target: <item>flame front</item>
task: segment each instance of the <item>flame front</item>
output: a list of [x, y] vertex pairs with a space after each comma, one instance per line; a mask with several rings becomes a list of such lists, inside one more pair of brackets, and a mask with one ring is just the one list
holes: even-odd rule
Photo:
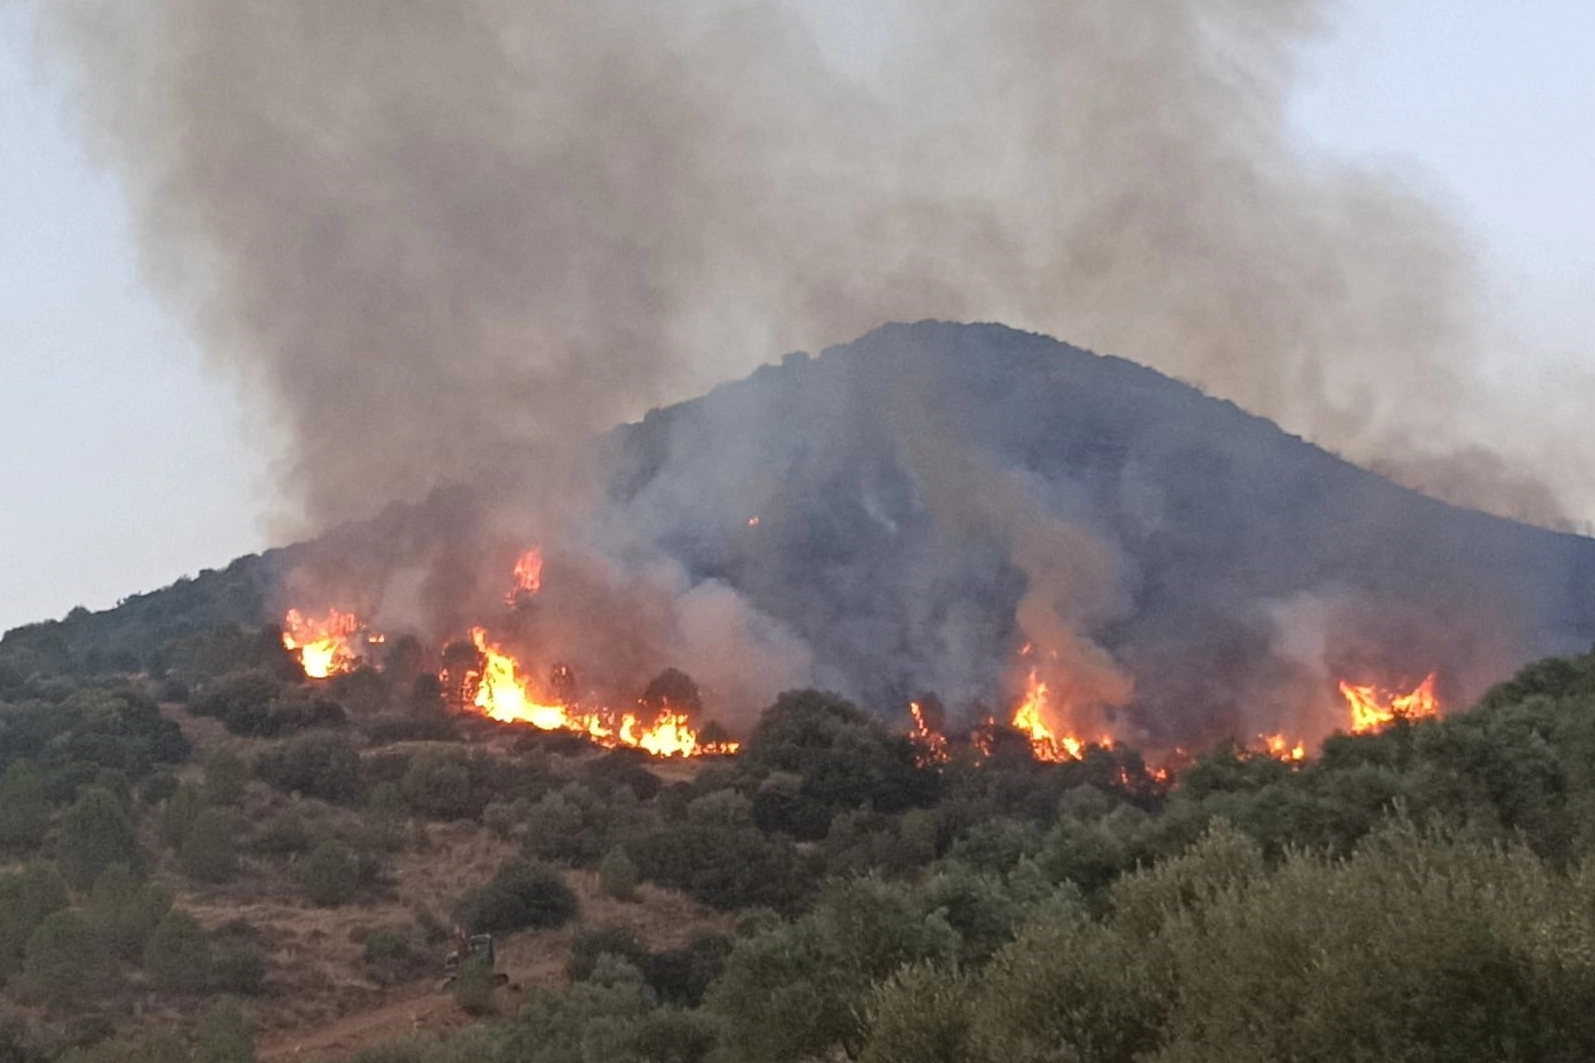
[[1028, 676], [1026, 694], [1011, 720], [1011, 726], [1028, 737], [1037, 760], [1054, 763], [1082, 759], [1086, 742], [1072, 735], [1057, 735], [1046, 721], [1048, 706], [1048, 686], [1039, 676], [1038, 671], [1032, 667]]
[[513, 569], [514, 585], [506, 598], [513, 606], [521, 597], [536, 595], [540, 589], [543, 561], [542, 553], [540, 547], [532, 547], [518, 557]]
[[1350, 729], [1353, 734], [1376, 732], [1398, 719], [1415, 720], [1438, 716], [1441, 707], [1436, 691], [1437, 673], [1431, 673], [1411, 693], [1397, 694], [1373, 685], [1356, 685], [1343, 681], [1339, 682], [1339, 689], [1347, 704], [1350, 714]]
[[947, 736], [928, 725], [925, 710], [919, 702], [910, 702], [910, 711], [914, 724], [914, 729], [909, 737], [916, 749], [916, 762], [922, 767], [946, 763], [949, 759], [949, 749]]
[[498, 722], [528, 724], [543, 730], [562, 730], [582, 734], [605, 748], [625, 747], [638, 748], [658, 757], [684, 757], [733, 754], [740, 746], [736, 742], [702, 742], [686, 714], [664, 706], [645, 720], [645, 715], [631, 712], [617, 713], [607, 709], [587, 711], [570, 704], [541, 700], [532, 694], [530, 679], [523, 672], [518, 661], [488, 639], [484, 628], [474, 628], [470, 635], [484, 663], [476, 678], [473, 706], [485, 716]]
[[1281, 760], [1289, 762], [1303, 762], [1306, 758], [1306, 748], [1305, 743], [1298, 741], [1293, 743], [1282, 734], [1259, 736], [1269, 755]]
[[361, 624], [356, 615], [332, 609], [324, 619], [307, 618], [296, 609], [290, 609], [283, 621], [282, 645], [295, 655], [307, 677], [320, 679], [354, 670], [360, 656], [350, 648], [350, 639], [360, 630]]

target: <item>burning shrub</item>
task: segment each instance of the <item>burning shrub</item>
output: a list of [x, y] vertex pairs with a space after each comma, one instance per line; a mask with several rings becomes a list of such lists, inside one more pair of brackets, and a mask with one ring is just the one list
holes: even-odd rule
[[576, 915], [577, 903], [575, 895], [556, 870], [534, 861], [518, 860], [503, 865], [489, 883], [469, 892], [458, 902], [455, 912], [456, 922], [474, 932], [508, 932], [527, 928], [552, 929], [563, 925]]

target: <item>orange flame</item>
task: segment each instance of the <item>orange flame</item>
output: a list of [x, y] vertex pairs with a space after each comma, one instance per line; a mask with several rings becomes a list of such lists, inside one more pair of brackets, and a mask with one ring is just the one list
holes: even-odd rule
[[282, 645], [297, 657], [307, 677], [319, 679], [352, 671], [359, 661], [359, 656], [350, 646], [350, 638], [360, 630], [361, 624], [355, 615], [332, 609], [324, 619], [307, 618], [296, 609], [290, 609], [283, 620]]
[[1272, 735], [1260, 735], [1259, 737], [1269, 755], [1283, 761], [1294, 763], [1298, 763], [1306, 760], [1306, 748], [1305, 743], [1298, 741], [1293, 743], [1282, 734], [1277, 733]]
[[643, 750], [658, 757], [690, 757], [706, 755], [726, 755], [737, 752], [738, 742], [702, 742], [685, 713], [673, 711], [667, 706], [654, 713], [650, 722], [634, 712], [616, 713], [607, 709], [584, 711], [571, 704], [540, 700], [532, 694], [529, 680], [516, 659], [488, 640], [485, 629], [475, 627], [470, 635], [484, 662], [481, 673], [476, 676], [474, 707], [487, 717], [503, 723], [526, 723], [543, 730], [562, 730], [583, 734], [606, 748], [624, 746]]
[[1028, 737], [1035, 757], [1041, 761], [1055, 763], [1082, 758], [1086, 745], [1080, 738], [1070, 735], [1058, 735], [1046, 722], [1048, 703], [1048, 686], [1039, 677], [1037, 670], [1032, 668], [1028, 675], [1026, 695], [1012, 717], [1011, 726]]
[[535, 595], [540, 589], [543, 559], [540, 547], [532, 547], [518, 557], [513, 570], [515, 585], [506, 597], [512, 606], [523, 596]]
[[1437, 673], [1431, 673], [1410, 693], [1400, 694], [1372, 685], [1355, 685], [1341, 680], [1338, 686], [1351, 714], [1351, 730], [1355, 735], [1379, 730], [1398, 719], [1415, 720], [1439, 716], [1441, 707], [1436, 691]]
[[916, 701], [910, 703], [910, 712], [914, 722], [914, 729], [909, 736], [916, 748], [916, 763], [921, 767], [945, 763], [949, 760], [948, 740], [946, 736], [928, 725], [924, 710], [920, 703]]

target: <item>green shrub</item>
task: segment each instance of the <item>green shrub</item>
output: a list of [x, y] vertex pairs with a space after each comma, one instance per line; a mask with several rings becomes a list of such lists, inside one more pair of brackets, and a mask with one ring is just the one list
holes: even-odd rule
[[184, 874], [198, 881], [210, 883], [227, 883], [235, 877], [238, 867], [238, 857], [234, 839], [235, 825], [232, 814], [213, 808], [199, 812], [183, 841], [179, 851], [179, 864]]
[[626, 901], [634, 900], [640, 877], [637, 866], [630, 858], [623, 847], [615, 847], [607, 853], [598, 868], [598, 883], [601, 891], [604, 895], [617, 900]]
[[327, 840], [318, 845], [303, 864], [300, 879], [307, 896], [313, 903], [325, 907], [339, 906], [352, 900], [358, 891], [360, 880], [360, 871], [354, 855], [347, 845], [335, 840]]
[[172, 992], [197, 993], [207, 991], [213, 985], [213, 960], [211, 944], [204, 930], [189, 912], [174, 907], [162, 919], [148, 940], [145, 951], [145, 966], [158, 987]]
[[334, 734], [309, 734], [297, 738], [257, 758], [256, 773], [273, 787], [285, 793], [297, 793], [339, 804], [355, 804], [363, 798], [365, 790], [359, 755], [347, 738]]
[[624, 926], [610, 924], [585, 929], [578, 934], [573, 943], [571, 954], [565, 969], [567, 977], [574, 982], [583, 981], [591, 977], [600, 956], [607, 954], [625, 960], [641, 971], [645, 969], [650, 953], [633, 930]]
[[159, 884], [142, 881], [125, 864], [112, 864], [97, 878], [83, 908], [84, 914], [104, 937], [113, 954], [126, 961], [135, 962], [143, 956], [148, 938], [171, 907], [171, 894]]
[[382, 984], [390, 985], [404, 982], [431, 967], [427, 956], [415, 946], [410, 934], [405, 929], [397, 927], [378, 927], [368, 932], [363, 943], [363, 963]]
[[496, 983], [495, 973], [484, 961], [474, 958], [468, 958], [458, 967], [451, 989], [456, 1000], [467, 1014], [480, 1017], [493, 1012]]
[[50, 824], [51, 808], [46, 796], [43, 775], [31, 760], [17, 759], [9, 765], [0, 781], [0, 847], [15, 852], [32, 852], [42, 844]]
[[52, 867], [43, 864], [29, 866], [17, 871], [0, 875], [0, 975], [13, 973], [20, 968], [29, 938], [46, 917], [67, 907], [70, 899], [64, 882]]
[[107, 866], [120, 862], [136, 869], [143, 867], [143, 855], [123, 804], [110, 792], [100, 788], [87, 788], [63, 816], [58, 857], [59, 867], [69, 883], [79, 889], [87, 889]]
[[549, 929], [562, 926], [576, 914], [576, 897], [556, 870], [536, 862], [520, 860], [504, 864], [489, 883], [466, 894], [456, 906], [456, 922], [474, 932], [508, 932], [526, 928]]
[[64, 1006], [92, 999], [109, 991], [114, 980], [110, 952], [104, 937], [92, 923], [77, 911], [63, 910], [47, 916], [37, 926], [26, 944], [23, 978], [26, 986], [54, 1006]]

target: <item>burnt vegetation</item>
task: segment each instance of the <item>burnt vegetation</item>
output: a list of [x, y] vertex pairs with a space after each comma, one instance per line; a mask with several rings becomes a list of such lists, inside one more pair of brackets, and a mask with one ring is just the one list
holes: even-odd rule
[[[1165, 784], [1127, 747], [1090, 747], [1079, 761], [1040, 763], [1011, 735], [935, 762], [881, 715], [823, 691], [789, 691], [765, 709], [738, 755], [680, 764], [524, 729], [456, 719], [424, 738], [395, 738], [390, 720], [415, 711], [407, 685], [368, 674], [359, 711], [337, 704], [337, 683], [283, 679], [249, 636], [216, 676], [72, 676], [37, 670], [8, 690], [0, 712], [0, 957], [9, 1059], [252, 1059], [251, 1039], [302, 1023], [304, 941], [226, 913], [265, 901], [306, 913], [335, 912], [358, 930], [337, 962], [374, 992], [436, 978], [451, 924], [507, 942], [552, 941], [564, 973], [523, 984], [517, 1006], [473, 968], [455, 990], [481, 1024], [471, 1032], [395, 1043], [363, 1058], [421, 1063], [591, 1059], [593, 1047], [572, 1031], [602, 1031], [604, 1060], [956, 1060], [1449, 1059], [1465, 1051], [1505, 1060], [1578, 1060], [1595, 1053], [1595, 924], [1595, 656], [1552, 658], [1528, 666], [1465, 712], [1328, 741], [1313, 759], [1296, 764], [1225, 743], [1203, 752]], [[727, 920], [672, 934], [624, 917], [677, 893]], [[490, 855], [454, 872], [424, 862], [443, 837], [478, 837]], [[408, 900], [395, 868], [415, 862], [443, 880], [429, 905]], [[277, 713], [279, 727], [234, 726], [287, 705], [331, 709]]]

